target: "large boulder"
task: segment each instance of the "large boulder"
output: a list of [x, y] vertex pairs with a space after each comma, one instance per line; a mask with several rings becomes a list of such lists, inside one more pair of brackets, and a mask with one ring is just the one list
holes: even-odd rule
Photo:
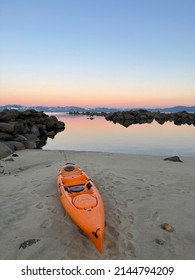
[[128, 120], [133, 122], [134, 120], [134, 116], [130, 113], [132, 112], [124, 112], [124, 120]]
[[13, 136], [10, 134], [4, 132], [0, 132], [0, 140], [8, 141], [13, 140]]
[[16, 141], [9, 141], [8, 143], [13, 145], [15, 150], [24, 150], [25, 149], [25, 145], [23, 143]]
[[37, 145], [36, 142], [31, 140], [27, 140], [25, 143], [25, 148], [28, 149], [37, 149]]
[[38, 128], [37, 125], [33, 124], [32, 128], [31, 129], [31, 133], [37, 136], [38, 138], [40, 135], [40, 133]]
[[17, 119], [20, 115], [20, 112], [14, 109], [9, 109], [11, 110], [5, 110], [3, 111], [3, 115], [1, 117], [1, 121], [4, 122], [9, 122], [9, 121]]
[[36, 141], [34, 142], [39, 142], [40, 140], [36, 135], [31, 133], [32, 134], [28, 133], [30, 134], [24, 134], [24, 137], [28, 139], [29, 140]]
[[116, 121], [119, 122], [124, 121], [124, 114], [121, 112], [117, 114], [119, 115], [116, 116]]
[[14, 131], [14, 127], [15, 129], [14, 124], [2, 122], [0, 122], [0, 132], [11, 133], [15, 132]]
[[4, 143], [2, 142], [0, 142], [0, 159], [4, 158], [8, 156], [13, 153], [13, 150]]
[[65, 125], [64, 122], [59, 121], [57, 122], [56, 123], [56, 127], [57, 133], [59, 131], [63, 131], [65, 129]]

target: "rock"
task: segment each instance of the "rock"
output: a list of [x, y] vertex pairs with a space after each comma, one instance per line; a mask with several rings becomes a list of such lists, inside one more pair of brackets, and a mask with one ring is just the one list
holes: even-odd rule
[[51, 121], [47, 121], [45, 125], [46, 125], [46, 130], [49, 131], [55, 130], [55, 122]]
[[44, 134], [48, 133], [47, 132], [46, 129], [46, 125], [42, 124], [36, 124], [37, 128], [38, 128], [41, 135]]
[[162, 125], [167, 121], [163, 118], [157, 118], [159, 117], [155, 118], [156, 122], [157, 122], [161, 125]]
[[185, 111], [174, 113], [170, 113], [152, 112], [142, 109], [138, 109], [140, 110], [120, 111], [106, 114], [105, 117], [106, 120], [112, 121], [115, 123], [117, 122], [123, 125], [123, 120], [130, 120], [133, 124], [137, 124], [137, 123], [141, 124], [146, 123], [150, 123], [155, 119], [158, 123], [162, 125], [166, 122], [169, 121], [173, 121], [175, 125], [183, 125], [181, 124], [195, 125], [195, 114], [193, 113], [189, 113]]
[[2, 142], [0, 142], [0, 159], [4, 158], [8, 156], [13, 153], [13, 150], [4, 143]]
[[25, 149], [25, 145], [23, 143], [15, 141], [9, 141], [8, 143], [12, 144], [13, 145], [15, 150], [24, 150]]
[[[59, 121], [56, 123], [56, 127], [57, 133], [59, 131], [63, 131], [65, 129], [65, 125], [64, 122]], [[90, 117], [90, 119], [91, 119], [91, 118]]]
[[157, 238], [155, 240], [156, 245], [157, 244], [163, 246], [165, 243], [165, 241], [161, 239]]
[[30, 117], [37, 116], [37, 111], [33, 109], [29, 109], [21, 113], [21, 117], [22, 116], [26, 118], [26, 117]]
[[7, 158], [9, 159], [5, 159], [5, 161], [10, 161], [10, 162], [15, 160], [12, 158]]
[[171, 225], [167, 223], [164, 223], [160, 225], [162, 229], [163, 229], [169, 232], [173, 232], [174, 230], [174, 229]]
[[[58, 121], [57, 116], [49, 116], [42, 112], [39, 112], [35, 110], [27, 110], [23, 112], [20, 112], [16, 110], [9, 110], [7, 109], [0, 113], [0, 141], [5, 142], [3, 146], [5, 145], [13, 151], [22, 149], [26, 148], [30, 149], [34, 149], [43, 147], [47, 142], [47, 137], [53, 138], [58, 132], [64, 130], [65, 126], [63, 122]], [[7, 153], [2, 152], [3, 155]]]
[[20, 112], [14, 109], [9, 109], [11, 110], [4, 110], [3, 113], [4, 113], [1, 118], [1, 121], [4, 122], [8, 122], [10, 121], [18, 118], [20, 114]]
[[134, 120], [134, 116], [129, 112], [124, 112], [124, 120], [128, 120], [133, 122]]
[[47, 136], [51, 138], [55, 138], [54, 137], [56, 134], [56, 132], [52, 131], [50, 131], [46, 133], [46, 137]]
[[19, 134], [16, 134], [14, 138], [14, 141], [21, 142], [21, 143], [25, 143], [27, 140], [28, 139], [24, 136]]
[[3, 143], [7, 146], [8, 146], [8, 149], [9, 147], [12, 151], [13, 153], [15, 151], [14, 147], [13, 143], [12, 145], [9, 141], [0, 141]]
[[52, 116], [47, 117], [47, 121], [48, 120], [52, 122], [58, 122], [58, 120], [56, 116], [52, 115]]
[[25, 249], [29, 246], [33, 246], [31, 245], [35, 244], [41, 240], [39, 239], [30, 239], [28, 240], [27, 240], [21, 243], [19, 249]]
[[120, 113], [118, 113], [117, 117], [116, 115], [116, 120], [117, 122], [122, 121], [124, 121], [124, 115], [121, 111]]
[[14, 125], [9, 123], [0, 122], [0, 131], [2, 132], [9, 133], [13, 133], [14, 131]]
[[146, 122], [149, 124], [153, 122], [153, 118], [148, 118]]
[[174, 157], [170, 157], [163, 159], [166, 161], [180, 162], [184, 162], [177, 156], [172, 156]]
[[36, 149], [37, 147], [37, 146], [36, 142], [28, 140], [24, 143], [26, 149]]
[[34, 124], [31, 129], [31, 133], [39, 137], [40, 135], [40, 133], [38, 127]]
[[127, 128], [128, 127], [133, 124], [133, 121], [131, 120], [125, 120], [121, 122], [118, 122], [122, 125]]
[[0, 132], [0, 140], [8, 141], [13, 140], [13, 136], [10, 134], [2, 132]]
[[35, 142], [39, 142], [40, 140], [36, 135], [28, 133], [29, 134], [24, 134], [24, 137], [28, 139], [26, 140], [31, 140]]

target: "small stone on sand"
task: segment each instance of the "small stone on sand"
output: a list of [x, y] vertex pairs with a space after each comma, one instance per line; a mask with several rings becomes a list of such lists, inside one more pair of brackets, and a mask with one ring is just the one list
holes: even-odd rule
[[161, 228], [169, 232], [173, 232], [174, 230], [174, 229], [171, 225], [167, 223], [163, 223], [162, 225], [161, 223]]

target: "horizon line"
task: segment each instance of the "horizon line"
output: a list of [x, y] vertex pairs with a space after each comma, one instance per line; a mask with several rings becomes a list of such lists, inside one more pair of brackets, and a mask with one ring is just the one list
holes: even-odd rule
[[180, 107], [194, 107], [195, 105], [175, 105], [163, 107], [158, 106], [154, 107], [148, 107], [144, 106], [134, 107], [129, 106], [125, 107], [119, 107], [101, 106], [87, 106], [69, 105], [63, 105], [65, 106], [56, 105], [50, 106], [52, 105], [30, 105], [12, 104], [6, 104], [4, 105], [0, 104], [0, 107], [14, 106], [29, 107], [51, 107], [53, 108], [58, 107], [62, 108], [71, 107], [76, 107], [86, 109], [106, 108], [111, 109], [125, 109], [129, 108], [134, 109], [159, 109], [169, 108]]

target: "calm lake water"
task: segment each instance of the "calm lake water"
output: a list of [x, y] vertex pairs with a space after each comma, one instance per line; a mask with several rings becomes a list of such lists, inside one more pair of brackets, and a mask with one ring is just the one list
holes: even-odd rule
[[48, 139], [47, 145], [42, 149], [53, 150], [66, 150], [89, 151], [93, 151], [112, 152], [133, 154], [154, 155], [166, 155], [171, 156], [175, 155], [184, 156], [195, 156], [195, 127], [187, 125], [177, 126], [172, 123], [168, 122], [162, 125], [161, 125], [154, 121], [150, 124], [138, 124], [132, 125], [126, 128], [119, 124], [114, 124], [113, 122], [107, 121], [102, 117], [95, 117], [92, 121], [86, 116], [74, 116], [66, 114], [55, 113], [58, 119], [59, 120], [65, 122], [65, 130], [57, 134], [54, 139]]

